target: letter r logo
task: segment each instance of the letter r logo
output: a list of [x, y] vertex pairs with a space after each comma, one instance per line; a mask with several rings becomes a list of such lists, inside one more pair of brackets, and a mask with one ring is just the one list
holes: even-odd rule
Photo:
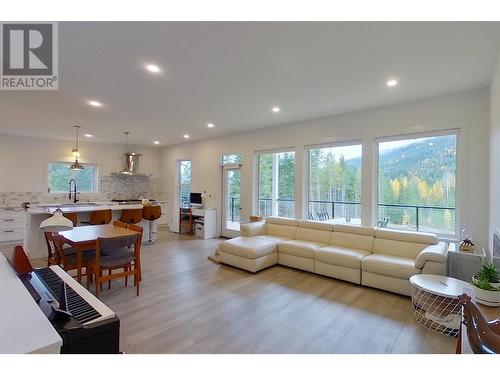
[[11, 24], [5, 23], [2, 27], [2, 70], [4, 75], [15, 75], [17, 76], [30, 75], [44, 76], [53, 74], [53, 24]]

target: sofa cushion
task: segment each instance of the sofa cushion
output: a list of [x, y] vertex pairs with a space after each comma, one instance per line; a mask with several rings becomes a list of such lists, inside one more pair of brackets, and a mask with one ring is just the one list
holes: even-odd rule
[[374, 236], [375, 231], [373, 227], [363, 226], [357, 225], [335, 224], [334, 227], [334, 232], [350, 233], [353, 234], [368, 236]]
[[272, 241], [279, 242], [287, 240], [289, 240], [289, 238], [277, 236], [269, 235], [262, 235], [258, 237], [265, 239], [268, 239]]
[[299, 227], [296, 230], [294, 239], [306, 241], [311, 242], [317, 242], [327, 244], [329, 244], [331, 232], [332, 231], [313, 229], [308, 228], [304, 228]]
[[387, 255], [375, 254], [373, 255], [369, 255], [361, 260], [361, 264], [362, 270], [368, 272], [404, 279], [408, 279], [412, 276], [421, 273], [419, 269], [415, 268], [415, 264], [414, 259]]
[[254, 236], [250, 237], [238, 237], [223, 242], [219, 244], [219, 249], [224, 252], [246, 258], [253, 259], [269, 254], [277, 250], [277, 241], [263, 236]]
[[248, 223], [242, 224], [240, 226], [240, 234], [243, 236], [250, 236], [265, 235], [266, 233], [266, 225], [265, 221], [259, 221], [257, 222]]
[[298, 227], [298, 220], [284, 217], [273, 216], [269, 216], [265, 218], [265, 222], [267, 223], [283, 225]]
[[301, 220], [298, 222], [298, 226], [302, 228], [306, 228], [313, 229], [322, 230], [331, 232], [333, 231], [334, 225], [330, 223], [323, 222], [311, 220]]
[[348, 248], [357, 249], [372, 252], [373, 248], [374, 236], [363, 235], [343, 232], [332, 232], [330, 236], [330, 243], [332, 246]]
[[313, 259], [314, 257], [314, 252], [327, 244], [298, 240], [286, 240], [288, 241], [278, 242], [278, 252], [283, 253]]
[[375, 237], [378, 238], [391, 240], [408, 242], [415, 243], [420, 243], [429, 245], [433, 245], [438, 243], [437, 235], [429, 233], [404, 231], [386, 229], [382, 228], [375, 228]]
[[293, 239], [295, 237], [295, 233], [297, 229], [297, 227], [296, 226], [292, 226], [279, 224], [270, 223], [266, 223], [266, 234], [281, 237], [285, 237], [289, 239]]
[[321, 262], [345, 267], [359, 269], [361, 268], [361, 260], [365, 257], [372, 254], [370, 252], [359, 250], [344, 248], [329, 246], [318, 249], [315, 253], [315, 260]]
[[419, 243], [400, 241], [390, 240], [386, 239], [376, 238], [374, 240], [374, 245], [373, 254], [382, 254], [400, 257], [412, 258], [415, 259], [420, 253], [424, 249], [429, 245]]

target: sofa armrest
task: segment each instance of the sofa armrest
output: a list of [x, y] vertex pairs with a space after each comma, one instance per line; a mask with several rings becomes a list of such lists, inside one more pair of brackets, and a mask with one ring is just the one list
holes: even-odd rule
[[263, 219], [262, 221], [255, 222], [243, 224], [240, 225], [240, 234], [243, 236], [252, 237], [250, 236], [265, 235], [266, 233], [266, 223]]
[[415, 267], [420, 269], [424, 268], [426, 262], [430, 261], [438, 263], [445, 263], [446, 261], [448, 246], [445, 242], [438, 242], [437, 244], [429, 246], [422, 250], [415, 260]]

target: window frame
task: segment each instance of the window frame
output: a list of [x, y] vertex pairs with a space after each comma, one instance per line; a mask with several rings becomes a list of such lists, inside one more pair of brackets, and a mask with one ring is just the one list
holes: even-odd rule
[[[47, 162], [46, 175], [46, 191], [50, 194], [58, 194], [65, 193], [67, 194], [69, 190], [69, 185], [68, 190], [62, 191], [53, 191], [50, 185], [49, 180], [49, 168], [50, 164], [63, 164], [69, 167], [75, 162], [69, 161], [63, 161], [51, 160]], [[85, 162], [87, 163], [79, 163], [85, 167], [95, 167], [94, 180], [93, 186], [96, 187], [92, 190], [85, 190], [83, 191], [79, 189], [79, 192], [89, 194], [95, 193], [99, 193], [99, 165], [96, 163], [91, 163]]]
[[[244, 154], [240, 152], [235, 152], [231, 153], [225, 153], [221, 155], [220, 164], [221, 166], [232, 165], [242, 165], [244, 160]], [[237, 155], [241, 156], [241, 160], [238, 162], [225, 162], [224, 159], [225, 156], [234, 156]]]
[[[372, 221], [375, 227], [378, 220], [379, 190], [379, 156], [380, 143], [386, 142], [407, 140], [433, 137], [456, 135], [456, 163], [455, 186], [455, 233], [452, 235], [446, 235], [433, 232], [428, 233], [435, 233], [439, 239], [448, 240], [457, 240], [460, 236], [460, 231], [462, 219], [462, 196], [463, 192], [462, 179], [462, 169], [464, 165], [463, 154], [462, 139], [464, 136], [464, 129], [460, 128], [452, 128], [448, 129], [421, 132], [401, 134], [391, 136], [374, 137], [373, 160], [373, 174], [374, 178], [373, 183], [373, 202], [372, 213], [373, 211]], [[412, 232], [419, 233], [418, 231], [409, 230]]]
[[254, 187], [253, 202], [254, 206], [252, 211], [256, 214], [260, 216], [259, 209], [259, 190], [260, 168], [260, 159], [259, 159], [261, 155], [281, 153], [288, 152], [294, 152], [295, 156], [294, 183], [294, 214], [293, 218], [296, 219], [296, 211], [297, 195], [295, 190], [297, 181], [297, 153], [295, 147], [287, 147], [254, 151], [254, 169], [256, 172], [253, 179], [253, 189]]
[[[303, 192], [302, 219], [308, 220], [309, 205], [310, 169], [310, 150], [336, 147], [357, 146], [357, 145], [361, 146], [361, 174], [360, 197], [360, 204], [361, 222], [360, 226], [363, 225], [363, 213], [364, 209], [363, 204], [363, 172], [364, 153], [363, 151], [364, 147], [362, 139], [354, 139], [350, 140], [325, 143], [304, 145], [304, 153]], [[358, 225], [356, 224], [348, 224], [351, 225]]]

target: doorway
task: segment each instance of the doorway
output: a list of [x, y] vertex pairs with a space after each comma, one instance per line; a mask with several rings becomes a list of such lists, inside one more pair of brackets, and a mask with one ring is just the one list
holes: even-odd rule
[[239, 164], [223, 165], [223, 179], [222, 224], [222, 235], [225, 237], [234, 237], [238, 236], [240, 232], [241, 210], [241, 169]]

